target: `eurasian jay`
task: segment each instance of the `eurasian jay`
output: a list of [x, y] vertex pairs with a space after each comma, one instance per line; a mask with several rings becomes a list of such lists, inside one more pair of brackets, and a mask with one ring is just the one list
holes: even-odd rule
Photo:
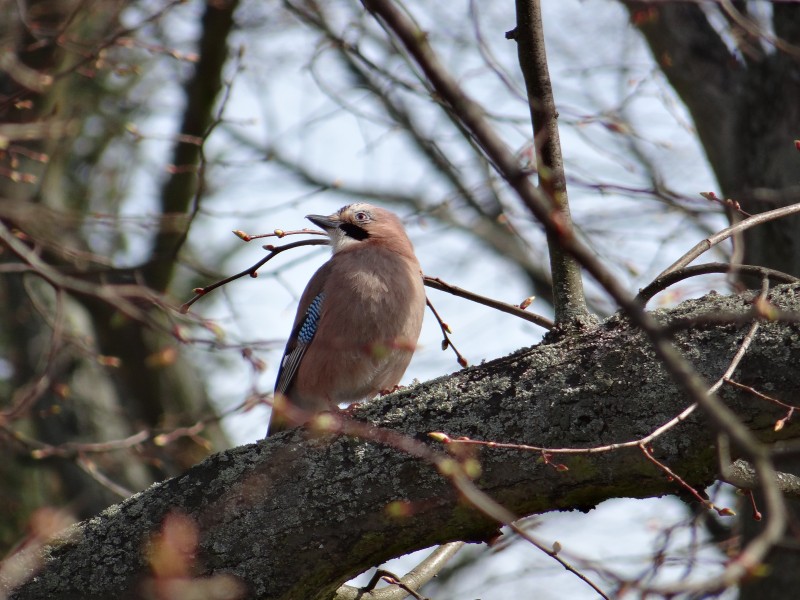
[[330, 239], [332, 257], [313, 275], [301, 297], [291, 334], [281, 361], [274, 394], [277, 409], [273, 409], [267, 436], [300, 424], [280, 412], [282, 402], [306, 412], [306, 421], [317, 412], [336, 409], [339, 403], [366, 399], [396, 387], [409, 364], [419, 336], [426, 302], [421, 269], [411, 243], [399, 218], [390, 211], [364, 203], [356, 203], [344, 207], [330, 216], [306, 215], [307, 219], [324, 230]]

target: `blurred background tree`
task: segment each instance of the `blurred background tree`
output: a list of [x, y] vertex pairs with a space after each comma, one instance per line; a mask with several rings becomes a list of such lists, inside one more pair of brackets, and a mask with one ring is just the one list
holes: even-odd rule
[[[4, 139], [0, 181], [4, 277], [0, 280], [4, 403], [3, 438], [17, 459], [3, 463], [3, 513], [13, 517], [3, 521], [0, 537], [4, 549], [16, 541], [33, 512], [40, 506], [64, 506], [78, 518], [85, 518], [154, 481], [178, 473], [207, 454], [211, 447], [228, 445], [227, 436], [214, 424], [205, 429], [204, 435], [161, 447], [150, 440], [118, 452], [93, 453], [71, 448], [68, 444], [122, 440], [143, 430], [158, 431], [216, 414], [197, 370], [177, 350], [175, 324], [159, 298], [168, 289], [202, 181], [201, 145], [214, 118], [235, 5], [208, 6], [198, 20], [201, 33], [185, 56], [163, 34], [172, 19], [185, 20], [170, 12], [181, 3], [133, 7], [121, 2], [47, 2], [5, 3], [2, 29], [4, 67], [1, 80], [0, 138]], [[167, 138], [174, 139], [172, 169], [161, 166], [156, 197], [139, 204], [135, 178], [146, 162], [132, 130], [134, 121], [159, 110], [158, 101], [148, 104], [166, 76], [182, 83], [183, 100], [179, 136], [173, 127]], [[137, 228], [145, 233], [133, 241], [129, 232]], [[46, 448], [66, 445], [59, 453], [49, 453]], [[30, 464], [32, 451], [42, 462]], [[13, 239], [24, 254], [15, 253]]]
[[[424, 78], [357, 1], [203, 2], [4, 1], [0, 51], [0, 388], [3, 392], [0, 438], [13, 457], [0, 467], [1, 548], [13, 547], [37, 510], [55, 505], [82, 519], [151, 482], [176, 474], [211, 451], [263, 436], [267, 412], [257, 404], [269, 393], [297, 295], [320, 254], [299, 253], [263, 273], [268, 282], [237, 283], [204, 300], [185, 318], [171, 310], [200, 286], [255, 262], [259, 249], [246, 248], [227, 232], [299, 228], [304, 212], [328, 212], [354, 199], [387, 204], [407, 217], [425, 272], [514, 303], [535, 294], [534, 310], [546, 312], [552, 295], [543, 233], [458, 124], [444, 113]], [[800, 5], [780, 2], [573, 2], [545, 2], [545, 25], [575, 222], [581, 235], [633, 290], [646, 283], [684, 249], [739, 214], [697, 194], [712, 189], [751, 214], [799, 201], [797, 162]], [[493, 124], [526, 165], [533, 158], [529, 113], [514, 44], [503, 36], [516, 22], [511, 2], [408, 3], [455, 76], [482, 105]], [[539, 341], [542, 331], [471, 309], [450, 298], [431, 293], [472, 362]], [[724, 258], [800, 274], [798, 216], [748, 230], [735, 253], [717, 248]], [[408, 375], [423, 379], [455, 369], [449, 356], [438, 353], [435, 326], [430, 326]], [[749, 597], [782, 597], [798, 573], [777, 563]], [[720, 276], [693, 280], [659, 297], [662, 304], [739, 283]], [[590, 284], [589, 303], [601, 315], [616, 309]], [[775, 557], [796, 560], [794, 551], [782, 549]]]

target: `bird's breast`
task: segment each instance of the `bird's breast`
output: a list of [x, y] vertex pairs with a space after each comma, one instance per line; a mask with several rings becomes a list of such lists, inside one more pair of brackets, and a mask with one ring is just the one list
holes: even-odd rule
[[367, 302], [372, 302], [381, 303], [390, 291], [390, 283], [385, 275], [374, 271], [366, 270], [355, 270], [348, 277], [351, 287], [351, 293]]
[[334, 402], [352, 401], [371, 396], [383, 389], [390, 389], [400, 381], [417, 344], [425, 306], [425, 295], [418, 263], [406, 259], [395, 253], [367, 252], [349, 252], [336, 255], [333, 270], [324, 289], [325, 297], [318, 330], [298, 371], [296, 392], [308, 397], [322, 397]]

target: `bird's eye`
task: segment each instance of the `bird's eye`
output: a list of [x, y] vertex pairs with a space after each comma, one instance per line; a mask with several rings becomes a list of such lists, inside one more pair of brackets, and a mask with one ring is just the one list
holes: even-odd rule
[[356, 212], [355, 217], [356, 221], [361, 222], [365, 222], [369, 220], [369, 215], [365, 212]]

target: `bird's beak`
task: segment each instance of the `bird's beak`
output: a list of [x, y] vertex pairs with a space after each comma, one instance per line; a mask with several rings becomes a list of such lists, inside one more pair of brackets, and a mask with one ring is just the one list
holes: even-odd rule
[[311, 214], [304, 217], [314, 224], [326, 231], [337, 228], [340, 224], [340, 220], [337, 214], [327, 216]]

